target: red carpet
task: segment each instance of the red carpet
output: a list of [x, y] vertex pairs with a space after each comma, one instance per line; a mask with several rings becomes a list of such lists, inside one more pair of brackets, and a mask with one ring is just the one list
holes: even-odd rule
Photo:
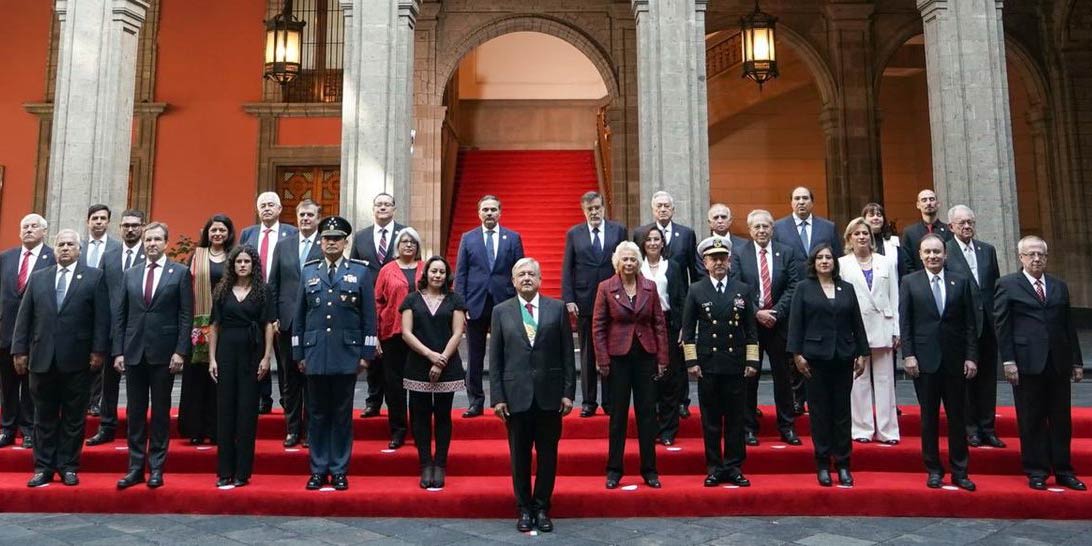
[[[903, 438], [901, 445], [854, 444], [853, 467], [857, 484], [852, 488], [820, 488], [815, 481], [809, 438], [802, 447], [790, 447], [775, 440], [771, 408], [766, 408], [761, 446], [749, 448], [744, 470], [754, 485], [748, 489], [702, 487], [704, 462], [697, 414], [683, 422], [675, 448], [657, 447], [663, 490], [650, 490], [639, 480], [636, 440], [627, 442], [625, 485], [637, 488], [609, 491], [603, 488], [607, 422], [605, 415], [583, 420], [571, 414], [565, 421], [554, 513], [562, 517], [753, 515], [789, 515], [946, 516], [1009, 518], [1092, 518], [1092, 494], [1065, 490], [1038, 492], [1028, 489], [1021, 471], [1013, 408], [1001, 408], [998, 427], [1008, 449], [972, 449], [970, 471], [980, 490], [927, 490], [920, 456], [919, 423], [916, 408], [906, 406], [901, 422]], [[172, 440], [164, 488], [154, 491], [142, 486], [117, 492], [115, 484], [128, 463], [124, 440], [84, 450], [80, 487], [69, 488], [55, 482], [39, 490], [24, 487], [32, 469], [31, 452], [13, 447], [0, 450], [0, 510], [8, 512], [81, 512], [245, 514], [333, 516], [511, 517], [513, 510], [509, 463], [503, 425], [493, 417], [463, 420], [456, 413], [447, 484], [443, 492], [418, 489], [416, 451], [412, 443], [392, 453], [386, 452], [386, 419], [357, 419], [349, 492], [309, 492], [302, 489], [308, 472], [306, 450], [285, 450], [281, 445], [284, 424], [279, 414], [260, 417], [255, 474], [251, 485], [233, 491], [214, 488], [216, 448], [196, 448], [181, 440]], [[1078, 472], [1088, 473], [1092, 465], [1092, 408], [1074, 409], [1073, 458]], [[97, 430], [96, 419], [89, 419], [88, 433]], [[806, 415], [797, 430], [807, 433]]]
[[446, 257], [454, 264], [462, 234], [481, 224], [476, 211], [478, 199], [487, 194], [494, 194], [503, 202], [500, 224], [521, 234], [526, 255], [537, 259], [541, 263], [543, 278], [542, 292], [553, 297], [560, 296], [560, 277], [564, 248], [564, 235], [571, 226], [584, 220], [579, 201], [584, 192], [598, 189], [593, 151], [495, 151], [471, 150], [460, 152], [455, 183], [454, 213]]

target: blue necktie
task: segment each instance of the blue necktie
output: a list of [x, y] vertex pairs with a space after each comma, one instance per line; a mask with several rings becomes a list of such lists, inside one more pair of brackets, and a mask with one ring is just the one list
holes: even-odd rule
[[603, 252], [603, 246], [601, 238], [599, 234], [601, 230], [596, 226], [593, 230], [593, 245], [596, 255], [601, 257]]
[[801, 240], [806, 253], [810, 252], [810, 239], [808, 229], [808, 222], [803, 220], [800, 224], [800, 231], [799, 231]]
[[301, 273], [306, 259], [309, 255], [311, 247], [311, 241], [309, 238], [304, 240], [304, 244], [302, 245], [299, 257], [300, 267]]
[[488, 265], [491, 272], [494, 267], [496, 256], [495, 248], [493, 238], [494, 230], [486, 230], [486, 246]]
[[943, 316], [944, 308], [944, 302], [941, 289], [941, 278], [938, 276], [933, 276], [933, 285], [932, 290], [936, 306], [939, 314]]
[[67, 268], [62, 268], [59, 276], [57, 280], [56, 291], [56, 300], [58, 309], [60, 308], [65, 298], [67, 285], [66, 278], [68, 272]]

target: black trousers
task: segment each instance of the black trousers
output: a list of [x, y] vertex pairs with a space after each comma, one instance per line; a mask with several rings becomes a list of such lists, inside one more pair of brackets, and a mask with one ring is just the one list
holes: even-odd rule
[[407, 392], [403, 386], [403, 380], [405, 364], [409, 351], [408, 347], [400, 334], [390, 338], [380, 341], [383, 349], [384, 385], [384, 394], [388, 410], [388, 423], [391, 441], [404, 441], [407, 431]]
[[104, 377], [104, 370], [112, 366], [105, 365], [98, 371], [90, 374], [89, 403], [89, 407], [100, 407], [102, 400]]
[[14, 361], [9, 348], [0, 349], [0, 431], [14, 435], [18, 430], [25, 437], [33, 439], [34, 406], [29, 386], [29, 375], [18, 375], [14, 369]]
[[[768, 361], [773, 381], [774, 397], [777, 425], [780, 434], [784, 435], [794, 430], [793, 398], [791, 370], [795, 369], [791, 354], [786, 352], [786, 339], [784, 330], [776, 325], [772, 330], [758, 325], [760, 356], [764, 353]], [[758, 434], [760, 428], [757, 413], [758, 388], [761, 371], [761, 365], [758, 373], [752, 378], [746, 378], [746, 403], [745, 430]]]
[[[688, 406], [689, 379], [686, 372], [682, 349], [677, 342], [679, 332], [677, 327], [669, 326], [668, 336], [669, 342], [669, 365], [665, 376], [654, 382], [657, 396], [656, 403], [656, 414], [659, 428], [656, 437], [674, 441], [679, 427], [679, 406], [685, 402]], [[669, 319], [669, 325], [673, 322]]]
[[218, 370], [217, 401], [218, 477], [248, 480], [252, 474], [258, 415], [258, 389], [257, 368], [262, 355], [256, 353], [251, 341], [249, 328], [221, 328], [217, 351]]
[[[541, 410], [533, 399], [529, 411], [510, 414], [507, 425], [513, 484], [517, 507], [521, 511], [549, 510], [556, 477], [558, 454], [558, 446], [562, 430], [562, 417], [559, 411]], [[532, 449], [537, 456], [535, 479], [533, 491], [531, 481]]]
[[979, 351], [978, 370], [975, 377], [966, 381], [966, 431], [968, 435], [991, 435], [996, 433], [995, 426], [998, 362], [998, 350], [995, 332], [992, 326], [984, 329], [978, 345]]
[[187, 362], [182, 371], [182, 382], [178, 413], [178, 426], [180, 436], [184, 438], [207, 438], [215, 443], [217, 439], [217, 391], [216, 384], [209, 374], [207, 363]]
[[[273, 389], [272, 384], [274, 374], [268, 374], [258, 382], [259, 399], [261, 403], [271, 408], [273, 403], [272, 394]], [[279, 366], [280, 361], [278, 361]]]
[[356, 381], [356, 374], [344, 374], [340, 375], [307, 375], [308, 397], [312, 403], [309, 416], [310, 460], [311, 474], [347, 474], [352, 451], [353, 430], [352, 415]]
[[1047, 367], [1042, 374], [1036, 375], [1019, 374], [1019, 384], [1013, 387], [1021, 447], [1021, 461], [1025, 474], [1030, 477], [1045, 478], [1052, 473], [1056, 476], [1070, 476], [1074, 474], [1070, 452], [1072, 432], [1071, 417], [1071, 395], [1070, 376], [1050, 368], [1051, 357], [1047, 356]]
[[655, 412], [656, 389], [653, 378], [657, 371], [655, 355], [645, 352], [635, 338], [628, 356], [612, 357], [610, 368], [611, 410], [609, 424], [609, 447], [606, 474], [607, 478], [620, 479], [624, 473], [624, 453], [629, 415], [630, 398], [632, 393], [637, 428], [640, 457], [640, 473], [644, 479], [658, 478], [656, 465], [655, 438], [658, 428]]
[[[129, 471], [143, 471], [146, 467], [152, 471], [163, 471], [166, 460], [169, 436], [171, 397], [175, 376], [170, 372], [168, 364], [150, 365], [146, 360], [133, 365], [127, 364], [125, 369], [126, 379], [129, 462]], [[150, 424], [148, 418], [149, 401], [151, 406]]]
[[[99, 431], [110, 437], [114, 437], [118, 426], [118, 417], [117, 413], [120, 389], [121, 375], [112, 365], [112, 359], [107, 358], [100, 373], [95, 373], [96, 381], [101, 383], [101, 397], [98, 402], [100, 409], [100, 418]], [[92, 404], [96, 403], [92, 400]]]
[[[603, 378], [597, 373], [594, 345], [592, 335], [592, 315], [578, 315], [577, 322], [577, 330], [581, 361], [580, 380], [581, 385], [582, 409], [593, 411], [599, 407], [600, 400], [604, 409], [608, 411], [612, 410], [611, 400], [610, 377]], [[603, 392], [599, 397], [599, 390]]]
[[384, 386], [385, 388], [385, 370], [384, 359], [381, 357], [376, 357], [366, 371], [365, 376], [367, 384], [367, 394], [365, 400], [365, 404], [367, 408], [374, 408], [378, 410], [382, 405], [385, 397]]
[[707, 473], [726, 477], [740, 474], [742, 465], [746, 457], [746, 451], [744, 438], [745, 384], [743, 375], [736, 375], [707, 373], [703, 372], [703, 376], [698, 382], [698, 395], [701, 414]]
[[849, 468], [852, 447], [851, 432], [851, 394], [853, 378], [851, 360], [832, 360], [828, 361], [814, 360], [809, 362], [812, 376], [807, 382], [806, 389], [814, 451], [818, 468], [829, 468], [832, 458], [836, 468]]
[[91, 372], [86, 369], [75, 372], [60, 372], [54, 367], [49, 372], [30, 372], [29, 386], [35, 409], [34, 446], [35, 472], [78, 472], [85, 429], [85, 415], [88, 405]]
[[491, 316], [494, 303], [491, 297], [487, 295], [481, 316], [476, 319], [468, 319], [466, 332], [468, 348], [468, 357], [466, 377], [466, 385], [469, 408], [483, 408], [485, 401], [483, 385], [484, 363], [487, 337], [491, 324]]
[[277, 368], [278, 382], [280, 394], [280, 403], [284, 411], [286, 426], [286, 434], [295, 434], [306, 438], [307, 429], [306, 424], [307, 401], [306, 376], [299, 370], [297, 361], [292, 359], [291, 338], [291, 332], [278, 332], [275, 346], [278, 365]]
[[921, 409], [921, 435], [922, 453], [926, 470], [931, 474], [945, 475], [944, 468], [940, 460], [939, 449], [939, 411], [942, 402], [947, 418], [947, 429], [950, 467], [952, 476], [956, 478], [966, 477], [969, 457], [964, 418], [964, 411], [966, 383], [962, 376], [945, 374], [941, 372], [935, 373], [921, 373], [914, 381], [915, 390]]
[[[455, 393], [435, 393], [410, 391], [408, 395], [409, 399], [409, 408], [413, 435], [421, 467], [432, 465], [445, 468], [452, 434], [452, 425], [451, 412]], [[432, 450], [433, 437], [435, 437], [435, 451]]]

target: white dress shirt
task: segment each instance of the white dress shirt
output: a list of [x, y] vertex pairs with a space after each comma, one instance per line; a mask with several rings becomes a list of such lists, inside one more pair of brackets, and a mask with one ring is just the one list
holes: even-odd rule
[[671, 310], [668, 294], [668, 280], [667, 276], [668, 270], [672, 265], [669, 259], [661, 257], [655, 272], [653, 272], [646, 257], [642, 259], [641, 270], [641, 274], [646, 278], [653, 281], [656, 285], [658, 295], [664, 312], [667, 312]]
[[[754, 245], [755, 250], [756, 264], [758, 277], [757, 288], [760, 304], [765, 301], [766, 294], [764, 294], [761, 280], [762, 262], [763, 260], [761, 252], [764, 249], [756, 241]], [[769, 241], [765, 247], [766, 253], [765, 260], [767, 265], [771, 283], [771, 291], [774, 277], [773, 259], [773, 251], [772, 246]], [[776, 303], [770, 295], [771, 302]]]
[[673, 235], [673, 222], [669, 221], [666, 225], [661, 226], [657, 221], [656, 223], [657, 227], [663, 232], [664, 241], [663, 245], [665, 248], [669, 245]]
[[122, 250], [120, 254], [120, 268], [124, 270], [126, 259], [129, 254], [127, 254], [131, 251], [130, 267], [137, 264], [142, 255], [142, 245], [139, 241], [134, 246], [130, 247], [126, 246], [124, 242], [122, 244]]
[[386, 238], [388, 246], [383, 248], [384, 252], [386, 252], [394, 236], [394, 222], [392, 221], [383, 226], [376, 224], [373, 225], [373, 248], [377, 249], [377, 255], [378, 253], [378, 249], [381, 247], [380, 242], [383, 234], [381, 232], [382, 230], [386, 230]]
[[67, 299], [68, 290], [71, 284], [76, 266], [75, 262], [66, 266], [61, 266], [58, 262], [57, 267], [57, 271], [55, 275], [54, 287], [56, 287], [61, 277], [62, 270], [66, 270], [64, 291]]
[[[33, 272], [37, 261], [44, 247], [44, 241], [30, 250], [31, 254], [27, 262], [27, 278], [29, 284], [29, 276], [31, 272]], [[25, 247], [20, 248], [16, 269], [17, 275], [21, 265], [22, 264], [23, 256], [27, 250]]]
[[941, 301], [946, 303], [946, 297], [945, 274], [944, 269], [940, 269], [940, 273], [936, 274], [927, 271], [930, 293], [932, 293], [933, 289], [934, 278], [940, 278], [939, 282], [941, 295]]
[[[86, 262], [88, 266], [95, 268], [99, 268], [107, 246], [107, 235], [105, 234], [99, 239], [89, 237], [87, 241], [87, 251]], [[95, 256], [95, 262], [91, 261], [91, 256]]]
[[1044, 298], [1048, 295], [1047, 288], [1046, 278], [1045, 274], [1038, 279], [1037, 279], [1026, 271], [1027, 270], [1021, 269], [1025, 277], [1031, 285], [1034, 292], [1035, 288], [1035, 283], [1040, 281], [1043, 290]]
[[[152, 288], [152, 295], [155, 295], [162, 277], [167, 259], [165, 254], [154, 263], [158, 266], [154, 268], [153, 273], [154, 274]], [[150, 263], [146, 263], [144, 266], [144, 275], [142, 275], [142, 282], [141, 287], [142, 295], [146, 284]]]

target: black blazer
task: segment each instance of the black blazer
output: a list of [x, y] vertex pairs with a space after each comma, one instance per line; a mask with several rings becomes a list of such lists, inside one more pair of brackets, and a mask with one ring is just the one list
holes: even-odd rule
[[1046, 303], [1040, 303], [1033, 287], [1021, 271], [1002, 277], [997, 283], [994, 301], [994, 310], [1001, 362], [1015, 362], [1020, 374], [1035, 375], [1043, 373], [1048, 363], [1063, 377], [1069, 378], [1072, 368], [1084, 366], [1080, 347], [1071, 313], [1069, 291], [1065, 281], [1045, 273]]
[[112, 345], [112, 356], [124, 355], [126, 366], [139, 365], [143, 359], [153, 365], [168, 365], [173, 354], [188, 356], [192, 348], [193, 290], [191, 273], [184, 265], [166, 259], [160, 280], [150, 304], [146, 306], [144, 299], [144, 278], [147, 267], [132, 267], [124, 273], [124, 292], [121, 296], [113, 326]]
[[682, 335], [687, 368], [698, 364], [704, 374], [742, 375], [747, 367], [760, 368], [760, 364], [752, 287], [737, 280], [727, 278], [723, 294], [718, 294], [710, 277], [706, 277], [690, 285], [684, 307], [682, 322]]
[[[273, 299], [272, 303], [281, 332], [290, 332], [299, 303], [301, 293], [300, 284], [302, 265], [299, 259], [299, 235], [278, 241], [271, 265], [272, 269], [269, 274], [269, 292]], [[305, 263], [322, 257], [321, 241], [317, 230], [312, 236], [313, 242], [306, 258]]]
[[[777, 328], [786, 328], [790, 311], [793, 294], [800, 277], [797, 258], [795, 248], [771, 240], [766, 251], [772, 253], [771, 288], [774, 309], [778, 317]], [[753, 288], [754, 301], [752, 303], [756, 310], [761, 309], [760, 294], [761, 280], [760, 267], [756, 253], [756, 243], [748, 241], [737, 249], [734, 245], [731, 260], [731, 276], [740, 280]]]
[[616, 274], [610, 258], [618, 244], [626, 239], [626, 230], [620, 223], [605, 220], [600, 227], [600, 235], [603, 246], [602, 252], [598, 257], [592, 247], [590, 231], [586, 222], [575, 225], [566, 234], [562, 271], [562, 299], [567, 303], [577, 303], [580, 316], [591, 316], [599, 283]]
[[962, 375], [964, 360], [978, 361], [978, 349], [974, 303], [971, 286], [974, 281], [949, 270], [944, 271], [945, 305], [943, 316], [939, 314], [933, 295], [928, 272], [923, 270], [908, 274], [901, 282], [899, 299], [900, 327], [903, 358], [916, 357], [921, 373], [945, 373], [951, 375]]
[[[910, 260], [910, 272], [923, 269], [923, 265], [920, 258], [919, 247], [921, 239], [929, 233], [924, 221], [919, 221], [907, 227], [903, 230], [901, 246], [906, 250]], [[946, 243], [952, 240], [953, 236], [947, 226], [938, 219], [933, 222], [933, 233], [941, 237]]]
[[976, 311], [976, 336], [980, 338], [986, 332], [992, 333], [994, 329], [993, 311], [994, 307], [994, 293], [996, 289], [996, 283], [1000, 276], [996, 252], [995, 248], [991, 245], [977, 240], [971, 240], [974, 247], [977, 265], [978, 281], [976, 281], [960, 245], [954, 238], [946, 243], [948, 257], [946, 264], [947, 269], [968, 279], [971, 285], [973, 301]]
[[[23, 246], [18, 246], [0, 253], [0, 349], [7, 349], [11, 347], [13, 332], [22, 296], [18, 289], [18, 273], [22, 258]], [[38, 258], [31, 273], [47, 268], [55, 264], [53, 250], [47, 245], [43, 245]], [[29, 287], [29, 275], [27, 282]]]
[[[388, 244], [385, 259], [380, 263], [376, 251], [374, 237], [374, 224], [356, 232], [353, 236], [352, 248], [350, 254], [350, 258], [364, 261], [371, 272], [370, 277], [374, 288], [380, 269], [388, 263], [397, 259], [396, 241], [400, 233], [406, 226], [394, 221], [392, 227], [389, 223]], [[420, 252], [424, 252], [423, 247]]]
[[[809, 254], [800, 238], [795, 215], [791, 214], [775, 221], [773, 228], [773, 240], [791, 247], [795, 250], [798, 259], [801, 279], [806, 275], [804, 264], [808, 258]], [[826, 243], [830, 245], [835, 259], [844, 255], [843, 248], [843, 239], [832, 221], [812, 214], [810, 222], [810, 248], [814, 250], [819, 244]]]
[[506, 402], [511, 413], [530, 411], [533, 402], [542, 411], [556, 411], [560, 409], [562, 398], [575, 399], [575, 364], [573, 340], [569, 317], [562, 301], [540, 295], [539, 321], [533, 346], [529, 343], [520, 310], [522, 303], [518, 296], [504, 301], [493, 308], [489, 349], [490, 363], [490, 386], [491, 406]]
[[856, 294], [851, 284], [841, 280], [835, 281], [836, 289], [833, 301], [827, 298], [818, 280], [807, 278], [798, 282], [795, 289], [789, 314], [789, 327], [786, 351], [795, 354], [800, 354], [809, 361], [820, 360], [848, 361], [858, 356], [870, 356], [870, 350]]
[[[688, 285], [700, 279], [703, 273], [698, 264], [696, 250], [697, 246], [696, 233], [689, 227], [672, 221], [673, 232], [669, 245], [664, 248], [663, 255], [678, 265], [683, 274]], [[655, 222], [642, 226], [633, 232], [633, 241], [637, 240], [637, 233], [653, 226]]]
[[[121, 297], [124, 292], [124, 255], [126, 250], [123, 243], [116, 247], [108, 247], [102, 259], [101, 264], [110, 297], [112, 315], [120, 304]], [[130, 268], [142, 267], [145, 263], [145, 257], [142, 245], [138, 245], [133, 254]], [[113, 318], [110, 323], [113, 324]]]
[[40, 270], [31, 275], [21, 304], [15, 326], [12, 349], [12, 355], [30, 355], [29, 370], [40, 373], [49, 371], [54, 364], [57, 371], [67, 373], [88, 369], [90, 353], [106, 355], [109, 351], [110, 303], [103, 271], [76, 263], [61, 307], [57, 308], [55, 286], [57, 265]]

